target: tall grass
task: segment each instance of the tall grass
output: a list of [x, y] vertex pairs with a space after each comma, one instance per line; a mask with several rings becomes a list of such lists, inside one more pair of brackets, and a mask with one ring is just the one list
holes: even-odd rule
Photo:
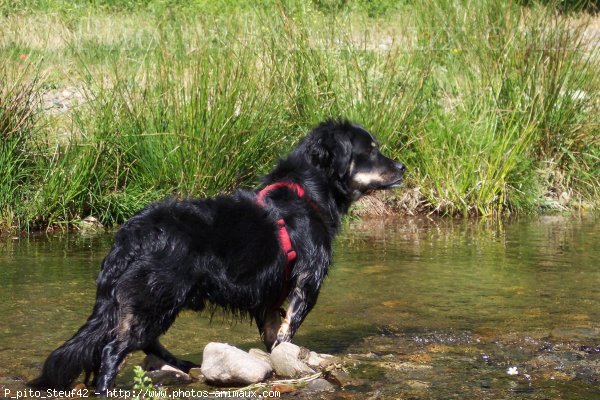
[[33, 172], [32, 165], [32, 154], [35, 150], [32, 143], [32, 138], [37, 129], [36, 125], [38, 112], [37, 95], [38, 83], [35, 76], [27, 78], [30, 68], [9, 71], [4, 64], [0, 64], [0, 226], [10, 226], [14, 223], [18, 224], [26, 222], [20, 220], [23, 216], [25, 210], [23, 206], [31, 189], [31, 184]]
[[[568, 19], [547, 8], [523, 9], [515, 3], [491, 1], [441, 1], [417, 14], [422, 46], [432, 50], [424, 53], [434, 60], [433, 96], [438, 102], [415, 149], [416, 163], [424, 168], [418, 172], [426, 178], [423, 186], [430, 191], [425, 193], [438, 210], [449, 213], [474, 211], [481, 214], [500, 212], [505, 209], [523, 211], [543, 206], [543, 195], [546, 190], [577, 191], [580, 196], [597, 197], [598, 169], [598, 101], [597, 48], [588, 49], [582, 41], [582, 31], [571, 24]], [[552, 164], [552, 173], [565, 174], [576, 173], [562, 182], [538, 180], [540, 170]], [[436, 31], [439, 26], [447, 27]]]
[[[386, 151], [409, 165], [408, 185], [418, 189], [426, 210], [443, 214], [486, 215], [574, 206], [573, 201], [597, 202], [600, 172], [598, 47], [584, 42], [583, 27], [550, 7], [521, 5], [497, 0], [444, 0], [436, 2], [389, 2], [381, 6], [391, 13], [374, 19], [373, 13], [331, 2], [293, 3], [267, 2], [256, 8], [240, 5], [240, 14], [212, 9], [205, 15], [183, 5], [158, 12], [133, 4], [119, 15], [120, 26], [105, 27], [117, 2], [104, 2], [77, 17], [55, 15], [58, 32], [69, 32], [61, 42], [53, 41], [53, 51], [45, 53], [45, 87], [76, 85], [86, 93], [86, 103], [59, 117], [68, 134], [57, 139], [50, 122], [42, 126], [46, 134], [35, 141], [40, 151], [13, 151], [20, 166], [31, 165], [35, 179], [26, 184], [14, 172], [3, 195], [5, 220], [18, 218], [21, 227], [34, 223], [64, 225], [92, 215], [108, 225], [121, 222], [149, 202], [168, 196], [208, 196], [240, 186], [254, 186], [256, 176], [267, 171], [311, 126], [328, 117], [344, 115], [365, 125], [377, 135]], [[30, 53], [11, 16], [10, 35], [20, 36], [18, 47], [5, 41], [0, 53], [13, 57], [21, 52], [35, 58], [41, 47]], [[24, 208], [13, 207], [10, 199], [20, 198]], [[58, 69], [68, 72], [69, 77], [57, 75]]]

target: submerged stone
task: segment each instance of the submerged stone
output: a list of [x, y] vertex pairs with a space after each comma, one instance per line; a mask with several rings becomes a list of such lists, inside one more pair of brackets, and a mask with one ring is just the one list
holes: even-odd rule
[[307, 390], [317, 392], [330, 392], [335, 391], [335, 386], [326, 380], [322, 378], [318, 378], [309, 382], [306, 388]]
[[190, 375], [168, 364], [160, 358], [153, 355], [147, 355], [142, 364], [142, 368], [146, 371], [146, 375], [152, 380], [153, 384], [159, 386], [163, 385], [182, 384], [189, 383], [193, 380]]
[[276, 384], [272, 386], [272, 390], [281, 393], [292, 393], [298, 391], [298, 386], [290, 384]]
[[327, 373], [326, 378], [329, 382], [341, 387], [345, 386], [351, 383], [352, 379], [348, 373], [341, 369], [333, 369]]
[[170, 367], [173, 369], [165, 369], [150, 371], [146, 372], [146, 376], [149, 377], [154, 385], [159, 386], [178, 384], [186, 384], [192, 382], [192, 378], [187, 374], [180, 370]]

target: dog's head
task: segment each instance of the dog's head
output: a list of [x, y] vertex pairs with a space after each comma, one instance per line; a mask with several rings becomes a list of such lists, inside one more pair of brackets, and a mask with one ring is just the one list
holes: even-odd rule
[[322, 170], [330, 180], [342, 184], [349, 189], [353, 200], [357, 199], [366, 192], [396, 187], [400, 185], [406, 166], [383, 155], [379, 149], [379, 143], [372, 134], [362, 127], [346, 121], [329, 120], [320, 124], [299, 144], [293, 153], [304, 158], [317, 168]]

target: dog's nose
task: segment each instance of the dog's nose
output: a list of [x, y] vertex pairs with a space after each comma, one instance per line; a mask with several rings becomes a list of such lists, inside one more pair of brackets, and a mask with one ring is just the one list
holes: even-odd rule
[[404, 173], [406, 169], [405, 165], [399, 162], [395, 162], [395, 166], [399, 172]]

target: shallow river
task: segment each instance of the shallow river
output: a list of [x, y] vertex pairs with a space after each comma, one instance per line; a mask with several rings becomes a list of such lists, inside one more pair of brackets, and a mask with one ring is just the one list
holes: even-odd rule
[[[345, 387], [332, 393], [283, 395], [302, 398], [389, 399], [600, 399], [600, 220], [591, 218], [548, 216], [497, 222], [415, 219], [395, 219], [348, 223], [335, 248], [335, 262], [316, 306], [299, 331], [294, 342], [312, 350], [344, 356], [350, 377]], [[84, 322], [91, 309], [98, 266], [110, 246], [112, 234], [65, 235], [6, 238], [0, 242], [0, 396], [24, 388], [23, 381], [35, 376], [47, 354], [71, 335]], [[231, 321], [228, 316], [183, 313], [162, 341], [173, 353], [199, 363], [204, 345], [209, 341], [227, 342], [246, 349], [261, 346], [256, 329], [247, 321]], [[129, 358], [116, 383], [123, 387], [131, 387], [133, 367], [142, 361], [141, 353]]]

